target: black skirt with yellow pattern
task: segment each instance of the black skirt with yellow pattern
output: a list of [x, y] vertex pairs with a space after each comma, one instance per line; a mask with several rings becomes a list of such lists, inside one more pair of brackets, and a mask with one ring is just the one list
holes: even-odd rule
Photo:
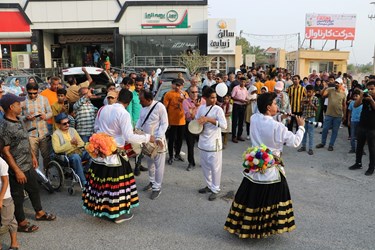
[[281, 182], [270, 184], [255, 184], [245, 177], [242, 182], [236, 194], [225, 224], [224, 229], [231, 233], [239, 236], [239, 238], [264, 238], [275, 234], [279, 234], [292, 231], [296, 228], [294, 218], [292, 202], [287, 182], [284, 176], [281, 174]]

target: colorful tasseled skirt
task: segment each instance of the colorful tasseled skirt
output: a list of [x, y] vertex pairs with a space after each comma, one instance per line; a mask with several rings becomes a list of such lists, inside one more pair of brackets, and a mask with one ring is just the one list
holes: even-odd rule
[[275, 234], [279, 234], [292, 231], [296, 228], [294, 218], [292, 202], [287, 182], [284, 176], [281, 174], [281, 182], [270, 184], [255, 184], [245, 177], [242, 182], [236, 194], [227, 218], [225, 224], [224, 229], [233, 234], [235, 234], [240, 238], [264, 238]]
[[119, 216], [130, 212], [131, 208], [139, 206], [139, 202], [135, 179], [130, 165], [128, 161], [119, 156], [122, 163], [116, 166], [112, 165], [109, 166], [104, 163], [93, 161], [92, 162], [86, 177], [87, 179], [87, 183], [84, 188], [82, 196], [83, 202], [83, 208], [85, 212], [96, 217], [106, 217], [110, 219], [118, 218]]

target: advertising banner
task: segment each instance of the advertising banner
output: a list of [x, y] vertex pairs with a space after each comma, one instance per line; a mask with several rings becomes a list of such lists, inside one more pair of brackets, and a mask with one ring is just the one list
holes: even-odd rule
[[355, 36], [355, 32], [356, 14], [306, 14], [305, 37], [306, 39], [315, 40], [354, 40]]
[[208, 19], [208, 54], [211, 55], [221, 55], [219, 54], [233, 55], [235, 54], [236, 36], [236, 19], [218, 19]]

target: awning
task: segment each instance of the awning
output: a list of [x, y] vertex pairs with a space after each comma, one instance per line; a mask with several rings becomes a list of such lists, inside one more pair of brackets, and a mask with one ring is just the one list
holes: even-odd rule
[[23, 43], [30, 43], [32, 34], [29, 23], [25, 19], [22, 14], [18, 11], [3, 11], [3, 9], [0, 13], [0, 44], [10, 43], [14, 43], [18, 44]]

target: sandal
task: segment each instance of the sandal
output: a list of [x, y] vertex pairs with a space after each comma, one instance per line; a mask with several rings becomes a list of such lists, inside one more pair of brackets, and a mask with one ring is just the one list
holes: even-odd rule
[[43, 215], [40, 217], [39, 218], [35, 217], [36, 220], [39, 221], [52, 221], [56, 219], [56, 216], [52, 214], [45, 212], [44, 215]]
[[38, 226], [34, 225], [29, 222], [26, 225], [22, 226], [18, 226], [18, 232], [19, 232], [31, 233], [36, 231], [40, 228]]

